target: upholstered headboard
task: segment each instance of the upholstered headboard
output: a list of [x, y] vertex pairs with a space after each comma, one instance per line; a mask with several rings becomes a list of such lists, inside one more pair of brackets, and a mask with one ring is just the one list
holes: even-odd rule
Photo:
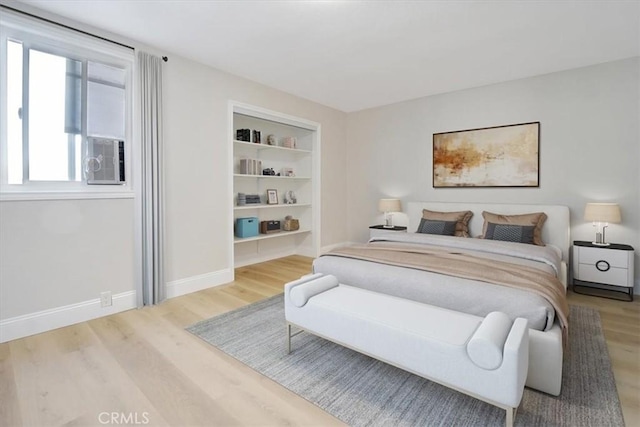
[[568, 261], [570, 242], [570, 215], [568, 207], [559, 205], [536, 205], [514, 204], [474, 203], [448, 202], [409, 202], [407, 209], [409, 221], [408, 231], [413, 232], [417, 230], [422, 214], [422, 209], [445, 212], [471, 210], [474, 214], [469, 223], [469, 231], [471, 236], [475, 237], [482, 234], [483, 222], [482, 212], [486, 211], [505, 215], [539, 212], [545, 212], [548, 217], [542, 229], [542, 240], [546, 243], [556, 246], [562, 250], [564, 262]]

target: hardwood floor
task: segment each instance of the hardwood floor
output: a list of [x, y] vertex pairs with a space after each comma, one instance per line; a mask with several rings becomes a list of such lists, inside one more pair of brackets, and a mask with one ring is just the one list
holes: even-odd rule
[[602, 326], [610, 357], [625, 421], [626, 426], [640, 426], [640, 302], [637, 297], [633, 302], [620, 301], [575, 293], [570, 290], [568, 294], [569, 304], [574, 305], [586, 306], [599, 310]]
[[[122, 313], [6, 343], [0, 345], [0, 426], [76, 426], [99, 425], [208, 426], [253, 425], [343, 425], [339, 421], [310, 403], [186, 332], [185, 327], [196, 322], [282, 292], [283, 284], [310, 271], [311, 258], [294, 256], [237, 269], [234, 283], [168, 300], [160, 305]], [[640, 301], [628, 303], [570, 293], [569, 303], [594, 307], [600, 313], [627, 426], [640, 425]]]

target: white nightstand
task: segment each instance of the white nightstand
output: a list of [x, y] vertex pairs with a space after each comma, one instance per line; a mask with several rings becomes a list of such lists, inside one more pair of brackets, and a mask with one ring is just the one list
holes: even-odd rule
[[[628, 296], [630, 301], [633, 301], [634, 269], [634, 248], [628, 245], [620, 244], [612, 244], [608, 246], [598, 246], [586, 241], [574, 241], [573, 248], [573, 291], [581, 294], [583, 289], [596, 289], [619, 292], [623, 293]], [[599, 293], [597, 296], [607, 296]]]
[[388, 233], [401, 232], [407, 232], [407, 227], [401, 226], [386, 227], [382, 225], [375, 225], [369, 227], [370, 231], [370, 238], [383, 236]]

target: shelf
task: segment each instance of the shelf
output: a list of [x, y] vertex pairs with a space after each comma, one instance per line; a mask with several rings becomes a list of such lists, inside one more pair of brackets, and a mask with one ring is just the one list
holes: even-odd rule
[[[257, 220], [282, 220], [289, 215], [296, 218], [304, 226], [301, 230], [261, 234], [251, 237], [239, 238], [231, 231], [233, 246], [233, 266], [246, 265], [280, 257], [284, 254], [297, 254], [314, 257], [319, 253], [320, 201], [320, 123], [252, 106], [230, 101], [232, 115], [227, 143], [232, 153], [229, 168], [231, 172], [231, 193], [228, 198], [232, 206], [232, 216], [234, 220], [241, 217], [251, 217]], [[262, 143], [237, 140], [238, 129], [247, 129], [261, 132]], [[238, 192], [248, 195], [260, 195], [259, 203], [236, 206]], [[277, 190], [279, 204], [268, 204], [265, 194], [268, 189]], [[299, 203], [289, 204], [283, 203], [288, 192], [295, 193], [295, 198]], [[283, 147], [286, 137], [294, 138], [297, 142], [294, 148]], [[266, 143], [269, 135], [276, 136], [279, 145], [270, 145]], [[280, 172], [282, 176], [261, 174], [267, 168]], [[287, 171], [295, 171], [295, 176], [285, 176]], [[237, 173], [250, 171], [256, 174]]]
[[234, 178], [251, 178], [268, 179], [272, 179], [295, 180], [308, 180], [312, 179], [310, 177], [296, 176], [292, 177], [286, 176], [262, 175], [242, 174], [234, 174]]
[[313, 152], [309, 150], [298, 149], [294, 149], [283, 147], [256, 143], [234, 140], [234, 144], [241, 147], [245, 147], [254, 149], [259, 151], [262, 150], [274, 150], [304, 155], [308, 155]]
[[234, 244], [242, 243], [251, 241], [255, 241], [267, 239], [296, 235], [297, 234], [309, 233], [312, 231], [308, 229], [301, 229], [303, 230], [291, 231], [282, 231], [274, 233], [268, 234], [261, 234], [257, 236], [253, 237], [244, 238], [234, 237]]
[[242, 210], [263, 209], [280, 208], [303, 207], [310, 207], [312, 204], [304, 204], [300, 203], [290, 204], [280, 203], [282, 204], [274, 204], [270, 205], [266, 204], [255, 204], [251, 205], [235, 206], [233, 210]]

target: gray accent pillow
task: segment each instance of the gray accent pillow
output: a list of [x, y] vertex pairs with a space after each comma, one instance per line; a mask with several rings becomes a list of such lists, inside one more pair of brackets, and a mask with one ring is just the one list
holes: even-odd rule
[[485, 237], [485, 239], [514, 242], [532, 244], [534, 244], [534, 232], [535, 226], [514, 225], [502, 224], [497, 224], [488, 222]]
[[417, 230], [417, 233], [442, 235], [453, 236], [456, 230], [457, 221], [448, 221], [430, 220], [422, 218], [419, 226]]
[[423, 213], [422, 218], [427, 220], [442, 221], [456, 221], [456, 231], [454, 232], [454, 236], [463, 237], [470, 237], [468, 227], [468, 223], [473, 215], [473, 211], [463, 211], [447, 212], [431, 211], [423, 208], [422, 213]]

